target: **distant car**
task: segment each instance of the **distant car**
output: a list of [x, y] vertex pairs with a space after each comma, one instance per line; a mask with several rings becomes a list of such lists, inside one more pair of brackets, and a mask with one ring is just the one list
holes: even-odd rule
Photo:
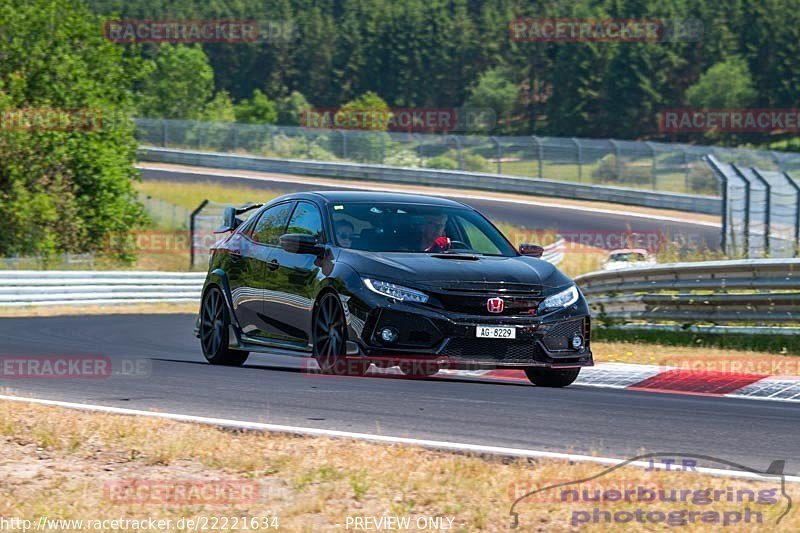
[[610, 252], [608, 257], [603, 264], [603, 270], [616, 270], [637, 267], [648, 266], [656, 264], [656, 260], [646, 249], [637, 248], [633, 249], [617, 249]]
[[433, 375], [441, 368], [519, 368], [538, 386], [562, 387], [573, 383], [582, 367], [592, 365], [589, 309], [577, 285], [553, 265], [541, 259], [543, 248], [527, 243], [516, 249], [493, 224], [472, 208], [455, 201], [418, 195], [337, 191], [292, 193], [275, 199], [244, 222], [235, 217], [244, 211], [227, 208], [221, 232], [231, 232], [213, 247], [196, 330], [205, 356], [211, 364], [242, 365], [250, 352], [283, 348], [314, 357], [323, 373], [364, 375], [371, 363], [384, 367], [397, 366], [408, 375]]

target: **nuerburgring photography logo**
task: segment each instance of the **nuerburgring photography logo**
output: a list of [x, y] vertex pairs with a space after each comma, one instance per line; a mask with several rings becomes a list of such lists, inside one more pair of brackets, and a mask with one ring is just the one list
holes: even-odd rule
[[[522, 509], [542, 513], [541, 519], [555, 524], [562, 519], [570, 527], [594, 526], [611, 527], [628, 524], [646, 527], [709, 525], [718, 526], [779, 525], [792, 509], [792, 500], [786, 490], [785, 461], [775, 459], [764, 472], [722, 458], [692, 453], [656, 452], [639, 455], [573, 480], [537, 481], [526, 491], [513, 490], [510, 512], [512, 530], [520, 527]], [[725, 470], [726, 477], [712, 476], [697, 467], [711, 464], [718, 473]]]

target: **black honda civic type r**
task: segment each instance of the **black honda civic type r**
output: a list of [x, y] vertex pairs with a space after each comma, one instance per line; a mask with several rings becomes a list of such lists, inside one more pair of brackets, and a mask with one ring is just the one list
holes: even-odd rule
[[[518, 251], [494, 225], [474, 209], [456, 201], [419, 195], [341, 191], [291, 193], [263, 205], [226, 209], [222, 227], [216, 231], [227, 234], [212, 247], [196, 330], [205, 356], [211, 364], [242, 365], [251, 351], [292, 353], [313, 357], [322, 373], [363, 375], [372, 363], [381, 367], [398, 366], [403, 373], [413, 376], [433, 375], [441, 369], [522, 368], [533, 384], [560, 388], [573, 383], [582, 367], [592, 365], [589, 310], [581, 292], [570, 278], [541, 258], [542, 247], [523, 243]], [[248, 211], [253, 214], [245, 220], [238, 217]]]

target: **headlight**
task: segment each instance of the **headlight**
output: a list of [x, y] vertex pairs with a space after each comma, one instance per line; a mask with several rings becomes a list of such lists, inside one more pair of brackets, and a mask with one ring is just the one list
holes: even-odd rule
[[428, 295], [420, 291], [392, 283], [385, 281], [363, 278], [363, 280], [368, 289], [376, 293], [403, 301], [408, 301], [420, 303], [426, 303], [429, 299]]
[[576, 286], [574, 285], [565, 290], [550, 296], [543, 300], [539, 307], [541, 309], [555, 309], [567, 307], [575, 303], [579, 298], [579, 292]]

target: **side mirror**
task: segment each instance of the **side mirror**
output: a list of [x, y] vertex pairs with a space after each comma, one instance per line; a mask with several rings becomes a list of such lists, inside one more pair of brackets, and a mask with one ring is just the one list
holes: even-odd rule
[[231, 231], [234, 231], [237, 227], [243, 223], [243, 221], [236, 217], [237, 212], [235, 207], [228, 206], [224, 208], [222, 225], [213, 232], [216, 233], [223, 233]]
[[519, 251], [522, 255], [540, 258], [544, 252], [544, 248], [539, 245], [527, 243], [522, 243], [519, 247]]
[[284, 234], [279, 239], [279, 243], [282, 249], [290, 253], [307, 254], [320, 255], [324, 248], [317, 240], [316, 236], [305, 234]]

